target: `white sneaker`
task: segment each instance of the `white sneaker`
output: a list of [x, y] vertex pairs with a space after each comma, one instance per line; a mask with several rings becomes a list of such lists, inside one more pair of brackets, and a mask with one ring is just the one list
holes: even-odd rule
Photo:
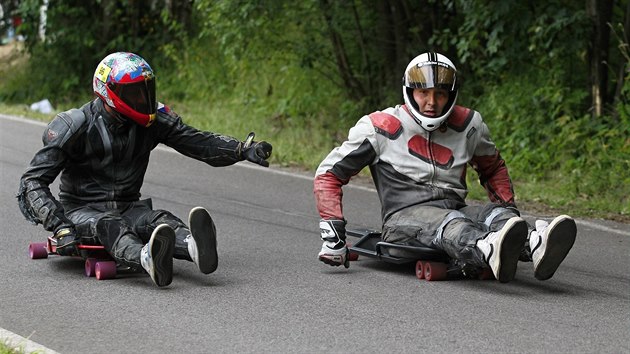
[[534, 266], [534, 275], [536, 279], [542, 280], [546, 280], [551, 278], [570, 250], [575, 242], [577, 231], [575, 221], [570, 217], [566, 215], [560, 215], [553, 220], [550, 224], [542, 220], [536, 220], [536, 229], [530, 233], [529, 243], [532, 253], [532, 259]]
[[173, 261], [173, 255], [175, 244], [175, 232], [171, 227], [165, 224], [160, 224], [153, 232], [149, 241], [141, 250], [141, 254], [140, 259], [142, 267], [146, 270], [155, 284], [160, 287], [169, 285], [172, 281]]
[[491, 232], [483, 239], [477, 240], [477, 248], [483, 253], [485, 261], [487, 262], [493, 272], [496, 279], [503, 283], [508, 282], [514, 279], [519, 256], [524, 246], [527, 236], [527, 223], [521, 217], [513, 217], [507, 221], [500, 231]]
[[344, 242], [342, 247], [338, 248], [338, 242], [324, 241], [321, 249], [318, 255], [319, 260], [323, 262], [332, 266], [337, 266], [344, 265], [345, 268], [349, 268], [349, 252], [347, 247]]
[[218, 260], [216, 234], [216, 228], [210, 215], [206, 209], [202, 207], [194, 207], [189, 214], [189, 226], [192, 233], [184, 240], [187, 242], [189, 255], [202, 273], [207, 274], [214, 272], [217, 268], [218, 264]]

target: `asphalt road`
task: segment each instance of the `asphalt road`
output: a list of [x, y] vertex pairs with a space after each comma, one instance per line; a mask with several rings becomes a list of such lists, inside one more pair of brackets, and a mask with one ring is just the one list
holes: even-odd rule
[[[388, 264], [362, 258], [347, 269], [330, 267], [316, 260], [319, 249], [318, 218], [314, 205], [311, 176], [284, 172], [275, 166], [265, 170], [248, 163], [217, 169], [162, 148], [154, 151], [143, 189], [143, 197], [152, 198], [155, 208], [168, 209], [185, 220], [190, 209], [198, 204], [209, 209], [218, 228], [219, 269], [209, 276], [197, 272], [193, 263], [175, 261], [174, 282], [167, 288], [156, 288], [146, 274], [127, 274], [106, 282], [84, 277], [82, 260], [57, 257], [30, 261], [27, 250], [29, 242], [45, 241], [46, 231], [23, 220], [15, 199], [19, 178], [36, 150], [41, 146], [42, 124], [0, 115], [0, 194], [2, 235], [0, 241], [0, 328], [61, 353], [254, 353], [366, 352], [370, 353], [477, 352], [630, 353], [630, 225], [593, 220], [578, 220], [578, 241], [552, 280], [541, 282], [534, 279], [531, 263], [520, 263], [516, 280], [505, 285], [494, 281], [462, 280], [431, 282], [416, 280], [413, 268]], [[344, 208], [351, 227], [372, 228], [379, 227], [379, 205], [374, 190], [351, 185], [346, 188]]]

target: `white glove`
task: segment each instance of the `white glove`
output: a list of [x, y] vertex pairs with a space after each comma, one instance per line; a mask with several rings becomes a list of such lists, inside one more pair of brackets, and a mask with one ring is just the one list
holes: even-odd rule
[[347, 269], [349, 266], [349, 252], [345, 241], [346, 237], [345, 232], [345, 220], [339, 220], [335, 219], [325, 220], [323, 218], [320, 222], [320, 231], [323, 244], [318, 256], [319, 260], [332, 266], [337, 266], [344, 265]]

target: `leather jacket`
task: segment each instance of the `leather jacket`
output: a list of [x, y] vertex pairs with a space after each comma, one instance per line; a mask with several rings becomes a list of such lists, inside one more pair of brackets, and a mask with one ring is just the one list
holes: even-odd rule
[[489, 131], [479, 112], [457, 105], [446, 122], [440, 129], [430, 132], [423, 129], [412, 117], [404, 104], [363, 116], [350, 131], [347, 141], [331, 151], [318, 167], [314, 181], [314, 192], [319, 214], [324, 219], [343, 219], [342, 196], [342, 186], [368, 165], [382, 205], [382, 221], [384, 222], [394, 213], [412, 205], [421, 204], [431, 205], [452, 209], [464, 207], [467, 194], [466, 171], [468, 165], [472, 166], [479, 174], [480, 181], [486, 190], [491, 201], [504, 206], [514, 207], [514, 191], [505, 162], [490, 137]]
[[[46, 230], [55, 232], [61, 228], [74, 226], [64, 215], [64, 204], [81, 205], [100, 202], [127, 202], [139, 200], [141, 187], [148, 166], [150, 152], [160, 143], [171, 147], [182, 154], [214, 166], [227, 166], [242, 160], [241, 153], [242, 142], [231, 137], [198, 130], [183, 123], [180, 117], [166, 106], [160, 104], [156, 118], [150, 127], [142, 127], [123, 117], [113, 115], [107, 112], [101, 100], [97, 98], [80, 108], [60, 113], [50, 122], [42, 137], [44, 147], [36, 153], [22, 177], [17, 198], [21, 211], [30, 222], [43, 224]], [[60, 174], [59, 201], [51, 194], [49, 186]]]

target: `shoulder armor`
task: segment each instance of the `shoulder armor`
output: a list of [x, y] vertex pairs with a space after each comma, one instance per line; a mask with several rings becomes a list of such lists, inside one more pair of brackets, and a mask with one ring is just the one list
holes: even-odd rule
[[375, 112], [368, 115], [377, 133], [381, 134], [389, 139], [394, 140], [398, 138], [401, 134], [403, 130], [400, 120], [396, 117], [390, 114], [382, 112]]
[[474, 110], [465, 107], [459, 106], [455, 106], [451, 114], [448, 119], [447, 124], [448, 127], [458, 132], [463, 132], [471, 122], [475, 112]]
[[44, 145], [49, 145], [51, 144], [61, 146], [70, 139], [70, 137], [80, 130], [85, 124], [87, 120], [83, 110], [74, 108], [67, 111], [59, 113], [48, 125], [44, 133], [42, 138]]
[[177, 113], [170, 109], [170, 107], [160, 102], [158, 102], [157, 118], [170, 124], [172, 124], [181, 118]]

